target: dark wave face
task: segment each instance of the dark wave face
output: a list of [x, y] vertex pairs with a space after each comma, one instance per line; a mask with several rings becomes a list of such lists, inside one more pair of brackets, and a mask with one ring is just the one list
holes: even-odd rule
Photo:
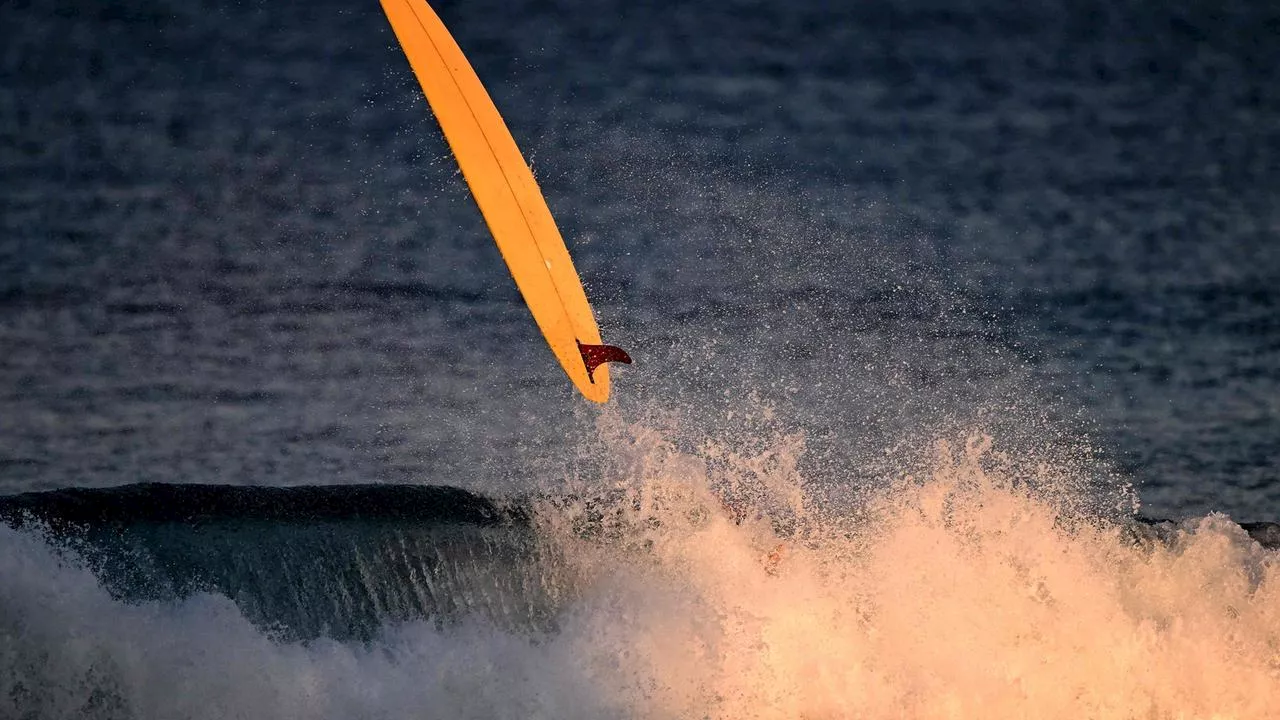
[[525, 512], [456, 488], [411, 486], [255, 487], [143, 484], [104, 489], [70, 489], [0, 498], [0, 519], [16, 527], [41, 527], [60, 546], [83, 557], [113, 595], [134, 602], [179, 600], [200, 593], [214, 593], [234, 600], [249, 620], [285, 639], [370, 639], [385, 626], [420, 619], [443, 625], [473, 614], [502, 627], [530, 631], [547, 630], [554, 610], [548, 591], [552, 570], [540, 554]]
[[[41, 529], [54, 544], [86, 561], [112, 595], [130, 602], [173, 602], [206, 592], [232, 599], [249, 620], [281, 640], [371, 640], [388, 627], [426, 620], [440, 628], [468, 617], [516, 632], [537, 634], [554, 631], [568, 577], [562, 558], [537, 538], [529, 502], [499, 502], [453, 487], [389, 485], [273, 487], [141, 484], [102, 489], [68, 489], [0, 498], [0, 520], [14, 527]], [[575, 537], [624, 543], [635, 529], [613, 523], [626, 498], [542, 500], [538, 507], [565, 517]], [[1133, 519], [1121, 524], [1129, 540], [1140, 545], [1174, 546], [1187, 527], [1171, 521]], [[1280, 524], [1244, 523], [1241, 528], [1264, 548], [1280, 549]], [[779, 536], [793, 538], [796, 529], [774, 521]], [[663, 519], [649, 516], [645, 523], [661, 524]]]

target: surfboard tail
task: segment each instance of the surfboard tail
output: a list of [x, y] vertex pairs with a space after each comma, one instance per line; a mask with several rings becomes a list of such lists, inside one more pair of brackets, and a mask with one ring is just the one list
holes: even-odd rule
[[580, 352], [590, 380], [594, 384], [594, 371], [601, 365], [608, 362], [619, 362], [625, 364], [631, 364], [632, 360], [627, 352], [618, 347], [610, 345], [603, 345], [584, 344], [578, 341], [577, 345]]

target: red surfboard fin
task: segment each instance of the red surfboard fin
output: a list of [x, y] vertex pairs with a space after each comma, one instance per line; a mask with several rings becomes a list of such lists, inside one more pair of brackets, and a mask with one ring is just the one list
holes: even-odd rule
[[631, 358], [623, 349], [610, 345], [589, 345], [578, 342], [578, 348], [581, 354], [590, 380], [594, 384], [594, 370], [603, 363], [610, 362], [620, 362], [626, 364], [631, 364]]

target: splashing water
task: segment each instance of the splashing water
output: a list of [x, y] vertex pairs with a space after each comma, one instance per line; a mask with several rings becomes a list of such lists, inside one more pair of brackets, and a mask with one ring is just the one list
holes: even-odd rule
[[89, 571], [29, 533], [3, 529], [0, 576], [0, 715], [7, 717], [243, 717], [848, 718], [1268, 718], [1280, 702], [1280, 559], [1223, 516], [1203, 517], [1165, 543], [1145, 542], [1122, 523], [1079, 510], [1070, 473], [1001, 455], [989, 437], [939, 444], [926, 472], [906, 475], [862, 502], [854, 515], [818, 505], [798, 468], [804, 442], [792, 436], [737, 449], [706, 443], [695, 451], [679, 449], [666, 432], [614, 422], [601, 430], [612, 451], [569, 483], [577, 493], [537, 500], [536, 532], [557, 565], [560, 605], [554, 630], [535, 634], [500, 628], [478, 617], [444, 627], [423, 621], [390, 625], [371, 642], [286, 642], [251, 624], [228, 598], [205, 594], [174, 602], [128, 604], [112, 598]]
[[[993, 451], [991, 439], [977, 436], [958, 448], [942, 443], [927, 477], [903, 479], [877, 497], [857, 528], [806, 506], [794, 455], [786, 443], [749, 458], [708, 451], [702, 464], [641, 431], [632, 447], [644, 446], [632, 484], [612, 508], [612, 540], [578, 540], [584, 533], [555, 528], [547, 534], [564, 539], [588, 579], [576, 619], [595, 682], [609, 688], [643, 717], [792, 718], [1266, 718], [1280, 699], [1280, 561], [1223, 516], [1208, 517], [1167, 547], [1139, 543], [1116, 523], [1063, 512], [1074, 506], [1048, 483], [1010, 474], [1015, 464]], [[731, 497], [753, 496], [757, 517], [721, 500], [710, 488], [728, 487]]]

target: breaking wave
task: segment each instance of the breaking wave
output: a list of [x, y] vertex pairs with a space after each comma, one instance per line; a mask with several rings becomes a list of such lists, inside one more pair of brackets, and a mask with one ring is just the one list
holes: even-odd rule
[[1280, 701], [1280, 561], [1273, 524], [1241, 526], [1219, 515], [1162, 523], [1081, 511], [1070, 472], [1009, 457], [982, 434], [938, 444], [928, 462], [839, 510], [820, 502], [797, 468], [803, 443], [785, 437], [739, 452], [712, 445], [683, 450], [657, 430], [616, 424], [603, 430], [616, 452], [557, 480], [558, 492], [497, 501], [456, 489], [397, 486], [270, 488], [152, 485], [20, 495], [0, 501], [0, 716], [19, 718], [325, 717], [788, 718], [1265, 718]]

